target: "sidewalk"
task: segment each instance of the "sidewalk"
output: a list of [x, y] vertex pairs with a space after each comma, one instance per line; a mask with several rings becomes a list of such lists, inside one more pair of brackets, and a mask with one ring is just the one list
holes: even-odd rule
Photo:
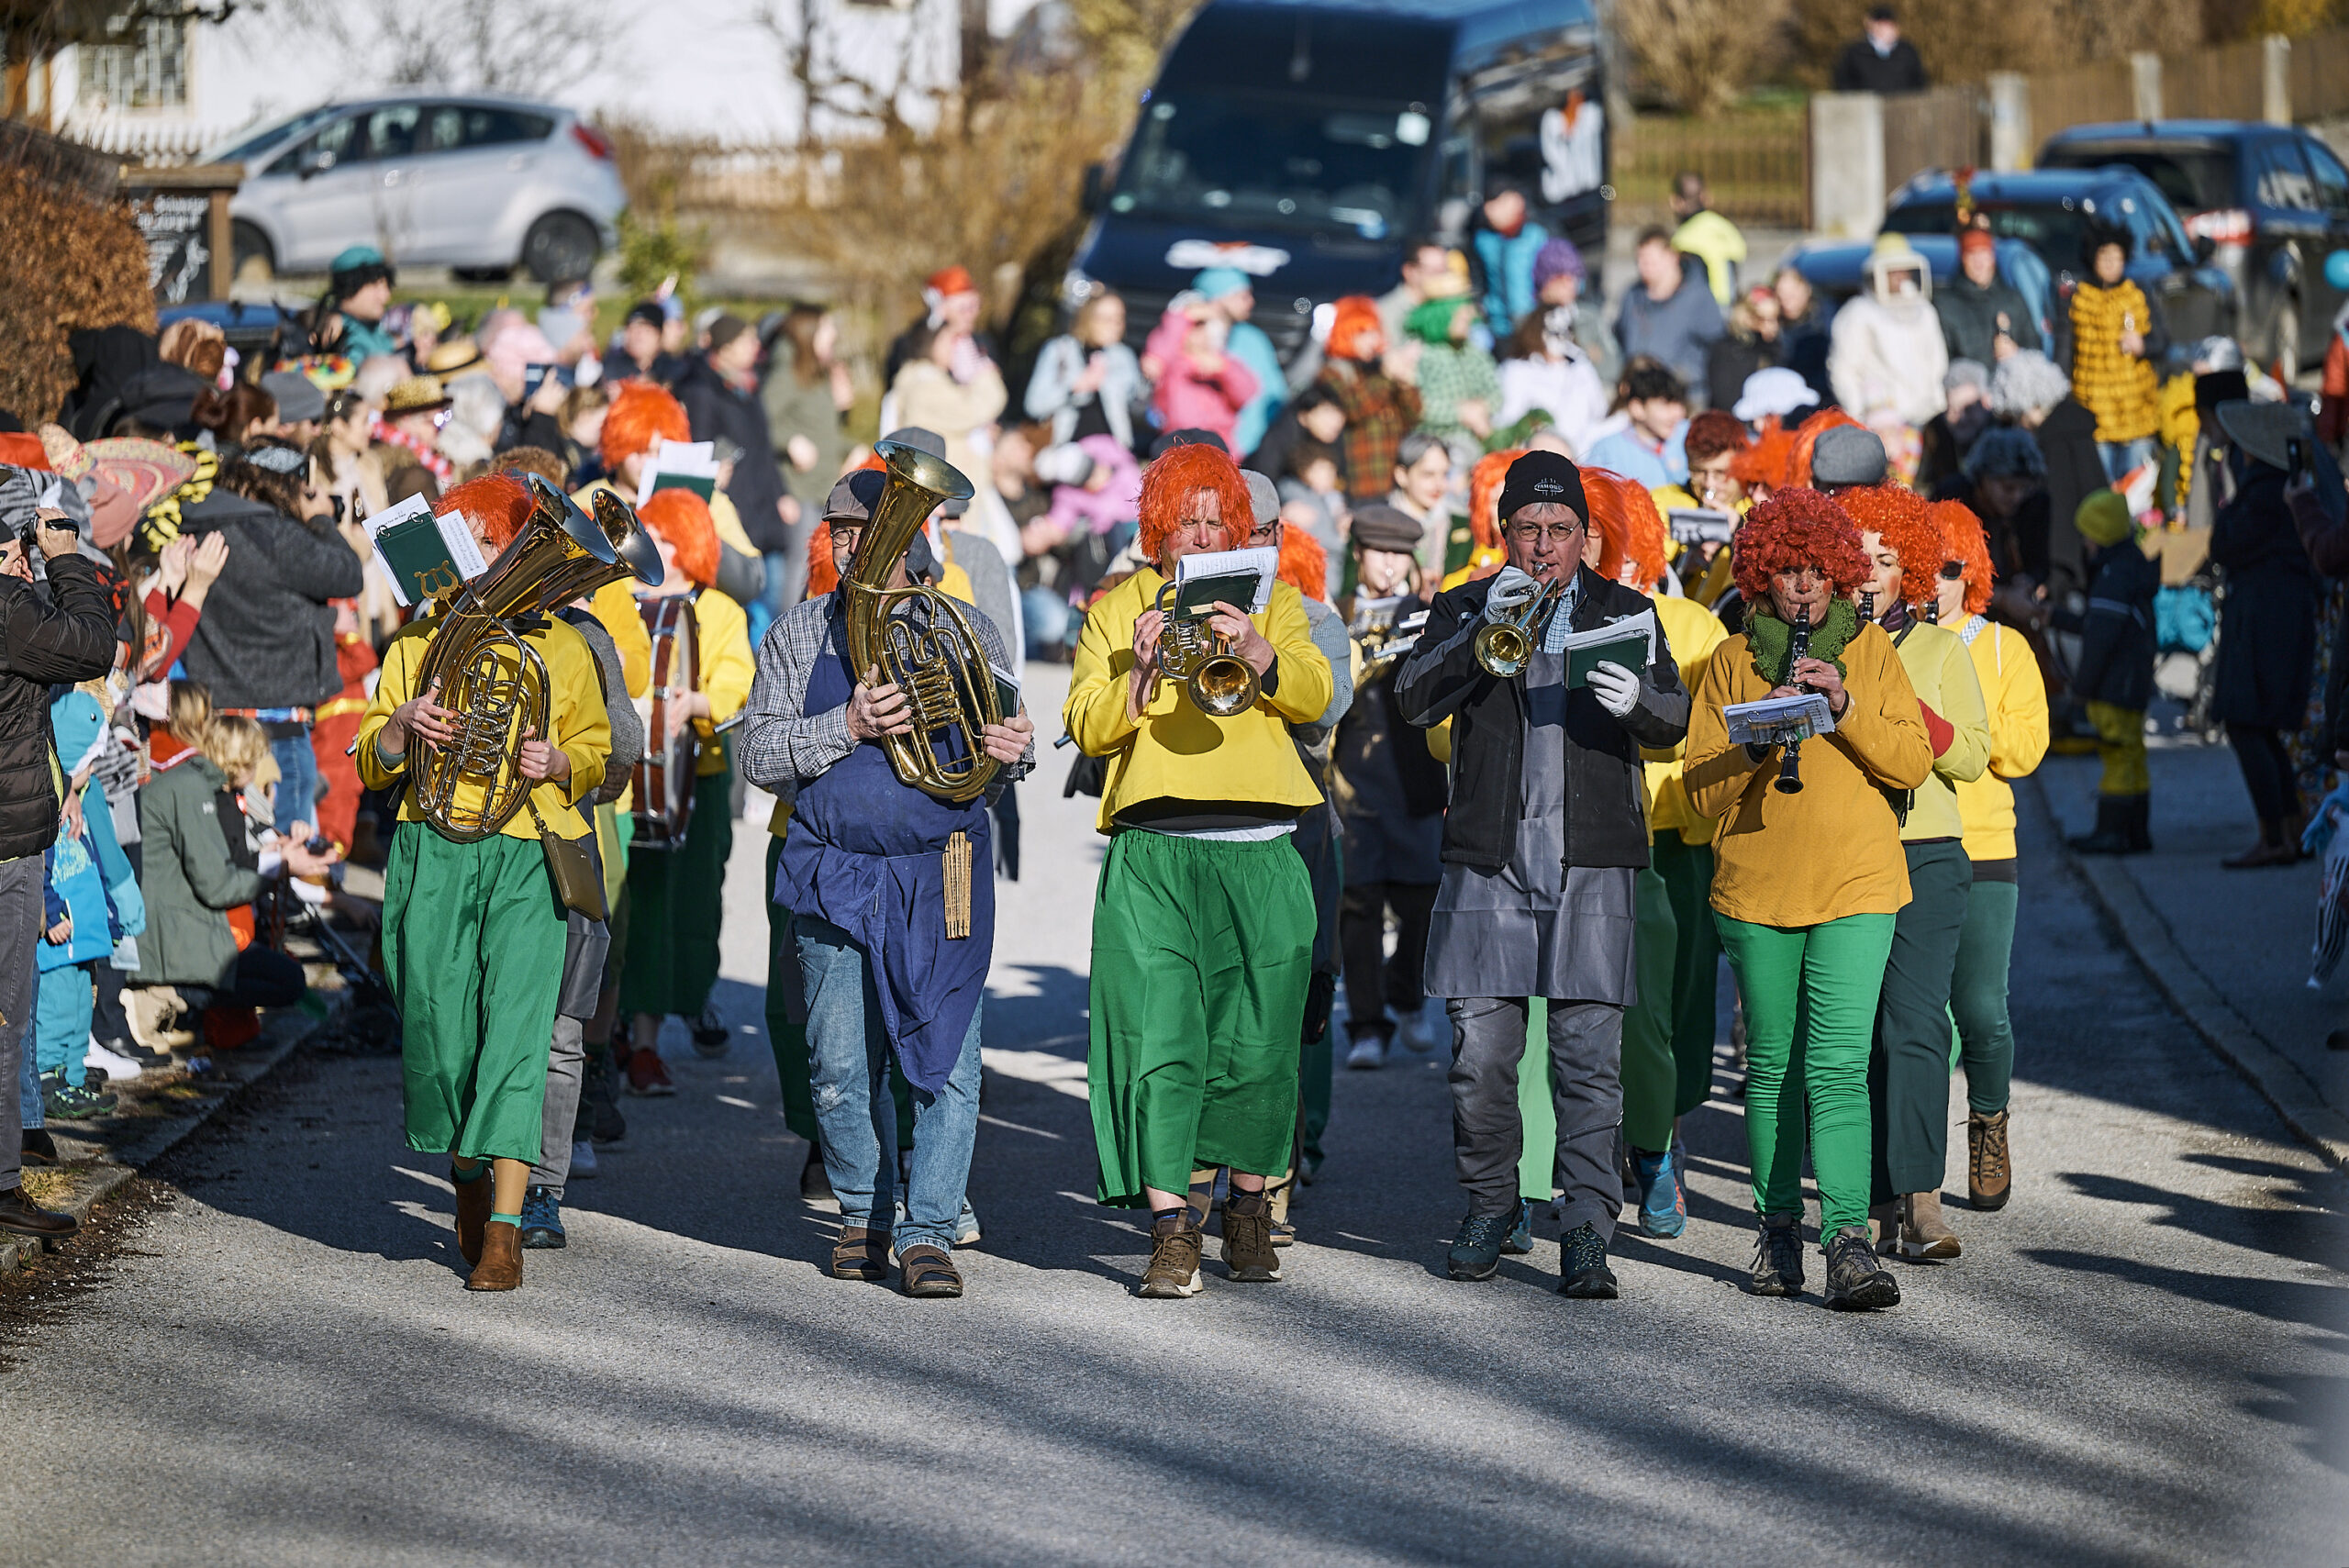
[[[2233, 753], [2229, 748], [2172, 740], [2152, 750], [2154, 853], [2126, 857], [2072, 858], [2121, 936], [2173, 1005], [2273, 1103], [2294, 1130], [2341, 1166], [2349, 1166], [2349, 1053], [2326, 1050], [2327, 1032], [2349, 1024], [2349, 964], [2320, 991], [2307, 987], [2320, 865], [2312, 860], [2280, 870], [2228, 871], [2219, 862], [2253, 843], [2257, 832]], [[2067, 832], [2084, 832], [2092, 823], [2099, 766], [2094, 757], [2049, 756], [2032, 782]]]

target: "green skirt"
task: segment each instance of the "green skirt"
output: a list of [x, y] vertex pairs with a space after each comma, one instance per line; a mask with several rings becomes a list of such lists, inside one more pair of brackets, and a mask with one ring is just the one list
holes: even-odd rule
[[620, 1010], [625, 1014], [676, 1015], [692, 1019], [702, 1012], [718, 974], [723, 884], [733, 836], [729, 771], [699, 778], [686, 837], [679, 848], [658, 851], [633, 844], [629, 852], [629, 923], [620, 982]]
[[1229, 843], [1136, 830], [1114, 836], [1099, 877], [1093, 932], [1088, 1086], [1099, 1162], [1098, 1201], [1125, 1207], [1143, 1205], [1145, 1187], [1181, 1195], [1197, 1165], [1225, 1165], [1249, 1174], [1278, 1175], [1288, 1164], [1297, 1106], [1301, 1023], [1310, 976], [1317, 917], [1306, 865], [1286, 840]]
[[402, 1018], [406, 1140], [416, 1151], [536, 1162], [540, 1157], [542, 1103], [565, 946], [566, 920], [539, 842], [500, 834], [473, 844], [455, 843], [421, 823], [404, 823], [394, 834], [385, 873], [382, 946], [387, 977]]

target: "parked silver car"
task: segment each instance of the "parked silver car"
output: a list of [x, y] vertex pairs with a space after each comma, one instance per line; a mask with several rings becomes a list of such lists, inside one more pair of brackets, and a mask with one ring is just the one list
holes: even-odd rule
[[231, 206], [237, 271], [257, 260], [276, 272], [318, 272], [348, 245], [373, 244], [397, 263], [449, 266], [462, 274], [504, 275], [518, 264], [545, 283], [586, 275], [601, 250], [615, 241], [614, 221], [626, 200], [610, 140], [568, 108], [495, 95], [418, 92], [327, 105], [280, 119], [208, 150], [202, 161], [243, 162], [247, 176]]

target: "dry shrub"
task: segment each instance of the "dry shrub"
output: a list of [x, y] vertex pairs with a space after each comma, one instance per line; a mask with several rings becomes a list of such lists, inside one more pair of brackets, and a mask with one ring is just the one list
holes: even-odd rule
[[1619, 6], [1614, 13], [1618, 33], [1636, 61], [1642, 84], [1687, 115], [1709, 115], [1730, 108], [1769, 64], [1769, 43], [1787, 16], [1788, 0], [1645, 0], [1644, 4]]
[[28, 425], [51, 418], [74, 381], [67, 333], [78, 328], [128, 324], [152, 332], [156, 319], [145, 245], [126, 209], [61, 193], [18, 168], [0, 164], [0, 406], [17, 413]]

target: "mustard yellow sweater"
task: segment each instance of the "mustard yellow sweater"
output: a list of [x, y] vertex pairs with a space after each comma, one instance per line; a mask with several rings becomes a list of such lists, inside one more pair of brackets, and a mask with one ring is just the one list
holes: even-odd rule
[[1935, 624], [1913, 623], [1897, 644], [1900, 660], [1919, 700], [1952, 727], [1952, 739], [1916, 793], [1900, 837], [1907, 842], [1961, 838], [1964, 830], [1955, 787], [1980, 778], [1987, 766], [1990, 744], [1983, 695], [1964, 645], [1954, 633]]
[[[1686, 741], [1664, 750], [1642, 749], [1651, 833], [1677, 830], [1686, 843], [1698, 846], [1711, 841], [1714, 823], [1698, 814], [1689, 803], [1683, 778]], [[1675, 657], [1683, 688], [1695, 693], [1716, 651], [1729, 635], [1719, 617], [1700, 604], [1685, 597], [1656, 595], [1652, 600], [1659, 625]]]

